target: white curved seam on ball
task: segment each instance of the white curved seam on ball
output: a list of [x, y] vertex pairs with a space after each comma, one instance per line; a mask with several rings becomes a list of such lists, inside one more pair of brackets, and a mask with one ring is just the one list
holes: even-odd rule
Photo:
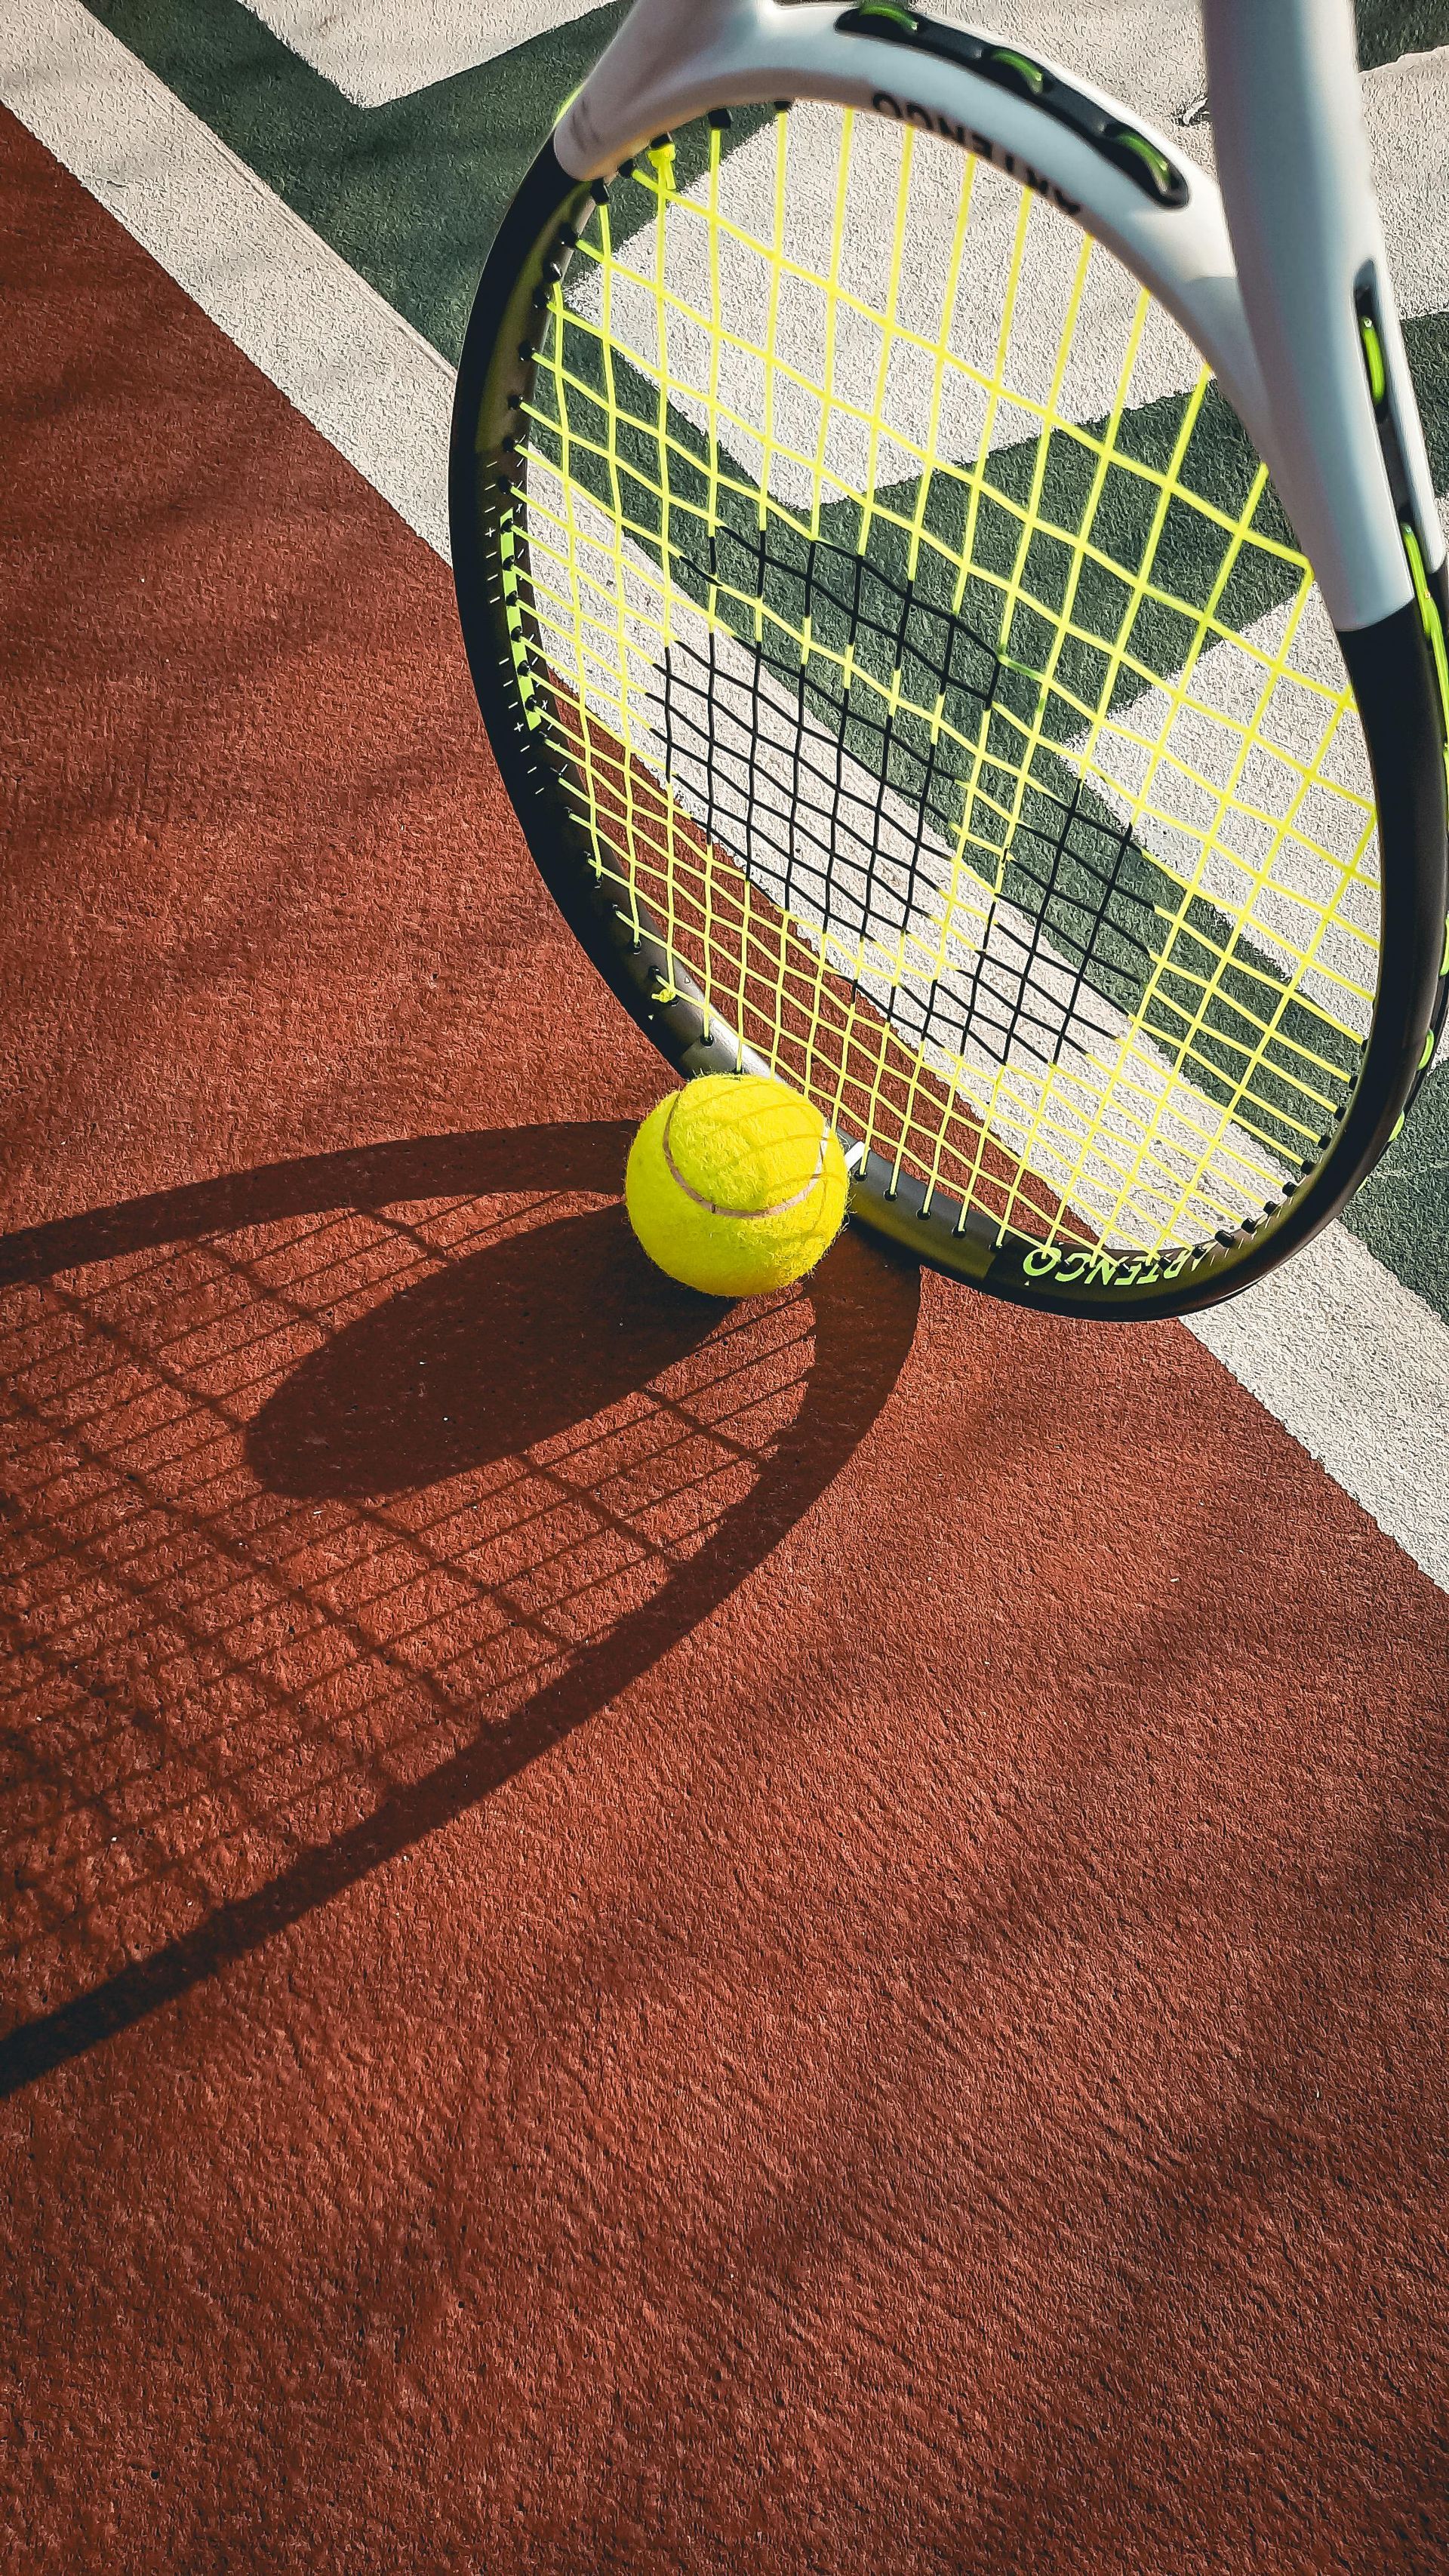
[[791, 1196], [758, 1209], [742, 1209], [713, 1201], [695, 1189], [680, 1171], [671, 1152], [669, 1138], [675, 1111], [684, 1093], [674, 1094], [666, 1117], [662, 1138], [664, 1158], [671, 1177], [690, 1200], [712, 1214], [740, 1221], [753, 1221], [779, 1215], [802, 1203], [811, 1194], [824, 1173], [830, 1131], [823, 1126], [815, 1167], [805, 1184]]

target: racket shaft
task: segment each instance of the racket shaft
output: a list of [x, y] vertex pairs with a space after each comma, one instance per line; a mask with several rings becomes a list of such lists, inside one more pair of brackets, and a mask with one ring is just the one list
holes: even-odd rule
[[1387, 373], [1387, 393], [1417, 539], [1431, 573], [1443, 559], [1444, 548], [1425, 448], [1404, 358], [1369, 163], [1348, 0], [1204, 0], [1204, 27], [1220, 181], [1243, 296], [1255, 344], [1263, 357], [1272, 421], [1274, 478], [1340, 633], [1375, 625], [1411, 601], [1413, 584], [1380, 437], [1360, 315], [1370, 311]]

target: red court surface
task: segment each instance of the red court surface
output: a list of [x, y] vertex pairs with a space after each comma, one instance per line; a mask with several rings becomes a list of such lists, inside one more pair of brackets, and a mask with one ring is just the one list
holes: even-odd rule
[[1449, 1603], [1183, 1330], [1032, 1320], [896, 1264], [851, 1232], [804, 1293], [731, 1311], [649, 1274], [617, 1207], [626, 1137], [663, 1077], [551, 914], [488, 763], [441, 565], [89, 198], [10, 123], [0, 131], [6, 459], [3, 1391], [4, 2563], [33, 2576], [70, 2571], [971, 2571], [971, 2576], [1438, 2570], [1446, 2565], [1446, 1723]]

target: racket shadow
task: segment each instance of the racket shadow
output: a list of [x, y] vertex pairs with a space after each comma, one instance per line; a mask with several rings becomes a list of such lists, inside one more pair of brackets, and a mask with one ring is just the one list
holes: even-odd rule
[[509, 1233], [405, 1288], [342, 1329], [286, 1378], [249, 1427], [245, 1450], [262, 1486], [287, 1496], [386, 1498], [530, 1452], [622, 1401], [694, 1351], [721, 1319], [717, 1303], [675, 1288], [639, 1254], [620, 1206], [612, 1203]]
[[578, 1124], [396, 1143], [238, 1174], [12, 1235], [0, 1244], [0, 1362], [10, 1387], [0, 1549], [10, 1577], [0, 1830], [8, 1931], [0, 1950], [11, 2028], [0, 2044], [0, 2092], [9, 2093], [182, 1995], [483, 1799], [585, 1722], [686, 1636], [768, 1555], [844, 1466], [893, 1388], [915, 1331], [917, 1273], [850, 1232], [806, 1289], [736, 1308], [673, 1288], [638, 1253], [617, 1201], [629, 1129]]

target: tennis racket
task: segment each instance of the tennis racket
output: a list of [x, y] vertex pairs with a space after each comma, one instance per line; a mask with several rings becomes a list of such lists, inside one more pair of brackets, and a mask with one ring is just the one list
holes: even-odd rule
[[1445, 550], [1369, 181], [1348, 0], [1205, 0], [1210, 92], [1223, 191], [1127, 109], [1047, 61], [885, 0], [845, 9], [813, 0], [639, 0], [519, 189], [484, 273], [460, 364], [451, 469], [454, 560], [465, 641], [495, 753], [537, 861], [567, 921], [676, 1071], [767, 1070], [815, 1100], [846, 1145], [854, 1213], [945, 1271], [1039, 1308], [1140, 1317], [1202, 1308], [1261, 1276], [1332, 1217], [1399, 1127], [1446, 1006]]

